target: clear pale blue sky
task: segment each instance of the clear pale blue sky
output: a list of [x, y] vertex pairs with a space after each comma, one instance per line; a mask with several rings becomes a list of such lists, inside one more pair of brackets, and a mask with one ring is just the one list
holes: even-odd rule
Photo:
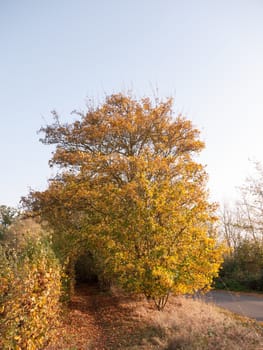
[[70, 120], [69, 113], [74, 109], [84, 109], [88, 97], [99, 99], [106, 94], [132, 89], [137, 96], [151, 95], [158, 87], [160, 97], [175, 96], [175, 111], [184, 113], [199, 128], [206, 143], [206, 148], [200, 160], [206, 164], [210, 179], [208, 184], [213, 199], [220, 201], [235, 198], [235, 187], [242, 184], [251, 170], [249, 158], [263, 161], [263, 4], [262, 0], [98, 0], [0, 0], [0, 115], [1, 121], [0, 138], [1, 160], [0, 183], [0, 204], [16, 206], [22, 196], [28, 193], [29, 188], [43, 190], [47, 185], [47, 179], [53, 174], [47, 165], [52, 151], [50, 147], [42, 145], [36, 132], [43, 125], [52, 121], [50, 111], [56, 109], [63, 119]]

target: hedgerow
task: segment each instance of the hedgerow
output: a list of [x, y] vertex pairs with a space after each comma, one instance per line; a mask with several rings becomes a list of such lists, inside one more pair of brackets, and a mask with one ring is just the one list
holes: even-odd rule
[[61, 268], [53, 252], [47, 243], [40, 240], [30, 240], [21, 251], [0, 246], [0, 348], [7, 350], [29, 350], [42, 349], [54, 335], [55, 327], [58, 326], [60, 314], [61, 280]]

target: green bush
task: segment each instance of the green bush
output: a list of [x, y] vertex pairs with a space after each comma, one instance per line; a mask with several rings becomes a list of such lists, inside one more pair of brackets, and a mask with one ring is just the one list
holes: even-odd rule
[[15, 349], [20, 350], [33, 350], [43, 348], [49, 341], [52, 337], [56, 326], [58, 325], [60, 313], [61, 279], [61, 268], [53, 252], [47, 243], [40, 240], [36, 240], [27, 243], [19, 253], [13, 249], [7, 249], [0, 245], [0, 330], [1, 334], [0, 341], [0, 348], [7, 350]]
[[248, 290], [263, 291], [263, 246], [261, 241], [247, 240], [243, 239], [239, 244], [237, 248], [233, 251], [231, 255], [226, 256], [219, 275], [215, 282], [215, 286], [218, 288], [226, 288], [239, 291], [244, 290]]

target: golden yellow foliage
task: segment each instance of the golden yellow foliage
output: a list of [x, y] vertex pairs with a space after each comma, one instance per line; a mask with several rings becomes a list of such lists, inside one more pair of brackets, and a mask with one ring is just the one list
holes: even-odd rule
[[0, 277], [1, 281], [0, 290], [0, 328], [1, 336], [0, 345], [2, 349], [35, 350], [41, 349], [51, 338], [55, 327], [58, 323], [60, 312], [60, 304], [59, 299], [61, 295], [61, 274], [59, 265], [51, 251], [41, 242], [29, 243], [17, 257], [15, 250], [6, 250], [0, 245]]
[[204, 143], [199, 139], [199, 132], [190, 121], [180, 115], [174, 118], [172, 110], [172, 98], [165, 101], [145, 99], [137, 100], [129, 95], [118, 94], [107, 97], [104, 104], [96, 108], [90, 106], [86, 114], [80, 114], [81, 119], [70, 124], [61, 124], [55, 113], [55, 123], [40, 130], [45, 133], [44, 144], [56, 144], [56, 150], [50, 162], [52, 166], [59, 166], [62, 170], [50, 184], [49, 188], [43, 192], [32, 192], [25, 202], [30, 210], [41, 215], [42, 219], [47, 220], [55, 232], [54, 237], [59, 252], [73, 262], [84, 247], [91, 252], [96, 262], [98, 273], [118, 282], [121, 286], [133, 292], [142, 292], [148, 297], [158, 300], [165, 300], [169, 293], [190, 293], [209, 286], [220, 265], [222, 249], [216, 245], [215, 239], [209, 237], [209, 231], [215, 220], [215, 205], [208, 202], [206, 186], [207, 176], [203, 166], [194, 160], [196, 156], [204, 147]]

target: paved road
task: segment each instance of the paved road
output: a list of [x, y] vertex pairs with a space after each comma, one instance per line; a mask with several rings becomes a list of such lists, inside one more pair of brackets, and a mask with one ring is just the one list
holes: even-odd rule
[[212, 291], [201, 297], [199, 297], [207, 302], [211, 302], [217, 305], [227, 309], [233, 312], [255, 319], [259, 321], [263, 321], [263, 295], [259, 294], [239, 293], [235, 292], [221, 291]]

